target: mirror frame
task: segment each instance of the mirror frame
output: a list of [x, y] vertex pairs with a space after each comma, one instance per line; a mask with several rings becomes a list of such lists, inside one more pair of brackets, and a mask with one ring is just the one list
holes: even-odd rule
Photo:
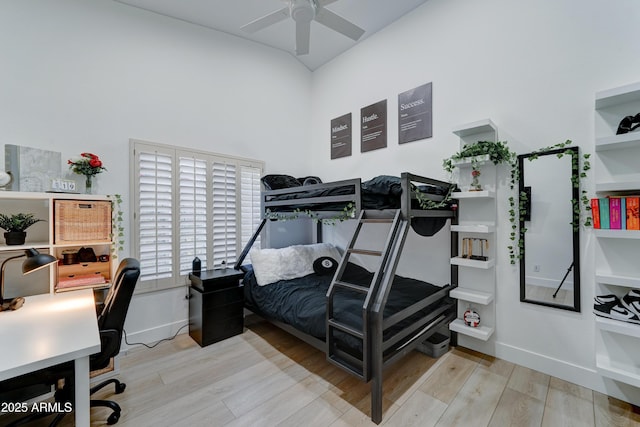
[[533, 157], [538, 157], [552, 155], [556, 156], [560, 154], [568, 155], [570, 150], [571, 160], [572, 192], [573, 206], [574, 206], [572, 219], [573, 229], [573, 242], [572, 246], [573, 258], [573, 281], [574, 291], [573, 306], [559, 304], [526, 298], [525, 267], [525, 237], [526, 233], [525, 220], [525, 216], [521, 212], [519, 216], [520, 280], [520, 301], [565, 310], [580, 312], [580, 250], [579, 237], [580, 213], [574, 208], [580, 204], [580, 194], [579, 147], [567, 147], [563, 148], [540, 152], [535, 152], [526, 154], [518, 155], [519, 188], [517, 200], [519, 208], [520, 194], [527, 191], [524, 180], [524, 160]]

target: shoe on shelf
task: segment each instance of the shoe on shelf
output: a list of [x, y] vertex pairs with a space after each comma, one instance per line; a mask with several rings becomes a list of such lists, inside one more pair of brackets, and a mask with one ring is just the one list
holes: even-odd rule
[[622, 306], [640, 318], [640, 289], [632, 289], [622, 298], [621, 302]]
[[607, 318], [631, 323], [640, 324], [640, 317], [623, 306], [617, 295], [605, 295], [603, 296], [596, 296], [594, 299], [594, 314]]

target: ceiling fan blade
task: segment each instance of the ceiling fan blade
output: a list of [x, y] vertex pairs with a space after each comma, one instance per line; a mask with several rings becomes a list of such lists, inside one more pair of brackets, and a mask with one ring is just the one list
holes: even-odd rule
[[321, 24], [350, 38], [356, 41], [364, 34], [365, 30], [350, 22], [331, 11], [323, 8], [319, 8], [314, 19]]
[[310, 35], [310, 21], [297, 21], [296, 24], [296, 55], [304, 55], [309, 53]]
[[286, 19], [289, 17], [289, 9], [290, 8], [286, 7], [282, 9], [264, 16], [253, 21], [241, 27], [242, 30], [249, 33], [253, 33]]
[[339, 0], [317, 0], [317, 2], [318, 6], [323, 7], [327, 5], [331, 4]]

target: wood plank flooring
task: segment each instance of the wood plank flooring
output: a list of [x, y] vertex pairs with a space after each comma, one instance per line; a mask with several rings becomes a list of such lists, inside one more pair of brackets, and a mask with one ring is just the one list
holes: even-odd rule
[[[186, 333], [152, 349], [136, 348], [121, 357], [119, 378], [127, 384], [126, 392], [115, 396], [112, 389], [101, 391], [95, 398], [115, 399], [123, 408], [119, 427], [161, 426], [218, 427], [260, 426], [325, 427], [371, 426], [369, 384], [365, 384], [326, 362], [324, 354], [268, 323], [260, 322], [249, 326], [243, 334], [201, 349]], [[437, 360], [415, 351], [388, 371], [384, 384], [384, 417], [381, 425], [393, 427], [464, 426], [482, 427], [525, 426], [640, 426], [640, 416], [631, 405], [584, 388], [505, 361], [456, 347]], [[105, 425], [108, 411], [94, 407], [91, 416], [93, 426]], [[73, 425], [73, 417], [66, 417], [65, 426]]]

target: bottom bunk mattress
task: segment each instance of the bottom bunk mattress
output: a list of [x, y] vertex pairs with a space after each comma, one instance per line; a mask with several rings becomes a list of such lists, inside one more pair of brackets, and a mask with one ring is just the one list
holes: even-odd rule
[[[289, 280], [282, 280], [263, 286], [259, 286], [252, 268], [248, 268], [244, 280], [245, 302], [248, 308], [265, 317], [288, 324], [301, 331], [324, 341], [326, 337], [326, 295], [333, 277], [332, 275], [322, 275], [315, 273]], [[396, 275], [384, 311], [385, 318], [402, 310], [442, 289], [432, 284]], [[339, 321], [362, 331], [362, 309], [365, 295], [354, 291], [341, 289], [336, 291], [334, 302], [334, 318]], [[367, 286], [371, 283], [373, 273], [353, 263], [348, 263], [341, 281]], [[385, 332], [385, 338], [400, 329], [444, 304], [452, 304], [449, 297], [441, 299]], [[341, 336], [346, 346], [357, 352], [361, 352], [361, 342], [350, 336]]]

